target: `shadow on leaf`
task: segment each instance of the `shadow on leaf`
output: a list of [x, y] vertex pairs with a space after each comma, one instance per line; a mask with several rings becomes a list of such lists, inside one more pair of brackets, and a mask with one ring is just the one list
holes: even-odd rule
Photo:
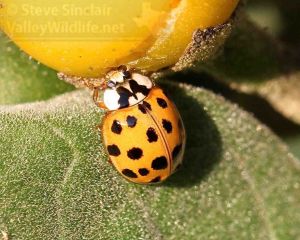
[[162, 185], [173, 187], [189, 187], [197, 184], [203, 180], [211, 171], [217, 163], [221, 160], [222, 152], [222, 141], [218, 130], [214, 122], [199, 103], [193, 98], [186, 95], [185, 94], [182, 89], [174, 85], [172, 86], [168, 85], [168, 87], [162, 84], [162, 86], [167, 92], [172, 93], [171, 96], [178, 108], [184, 121], [187, 134], [187, 142], [184, 160], [184, 163], [181, 169], [172, 176]]
[[228, 100], [238, 105], [246, 111], [252, 113], [260, 121], [272, 129], [275, 133], [284, 138], [288, 137], [292, 137], [300, 134], [300, 125], [292, 121], [283, 115], [275, 109], [268, 101], [256, 94], [250, 94], [244, 93], [231, 89], [224, 83], [220, 82], [209, 75], [202, 72], [202, 73], [190, 71], [187, 71], [175, 74], [174, 74], [167, 77], [167, 79], [171, 79], [177, 82], [182, 82], [198, 87], [206, 89], [213, 92], [218, 95], [221, 95]]

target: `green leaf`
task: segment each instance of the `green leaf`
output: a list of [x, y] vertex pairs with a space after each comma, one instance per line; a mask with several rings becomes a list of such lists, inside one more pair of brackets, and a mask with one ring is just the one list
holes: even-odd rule
[[109, 163], [103, 149], [96, 127], [101, 121], [103, 114], [94, 107], [88, 94], [83, 91], [69, 93], [46, 102], [0, 108], [0, 230], [12, 239], [176, 239], [184, 240], [201, 239], [297, 239], [300, 235], [300, 202], [299, 163], [287, 150], [286, 146], [267, 129], [242, 110], [210, 92], [184, 85], [180, 86], [165, 84], [164, 88], [171, 93], [182, 114], [187, 129], [188, 139], [184, 167], [161, 186], [142, 186], [126, 182]]
[[288, 145], [292, 153], [300, 159], [300, 147], [299, 149], [300, 143], [300, 134], [299, 132], [294, 135], [295, 136], [286, 137], [284, 140]]
[[45, 100], [57, 95], [75, 89], [70, 85], [57, 79], [56, 72], [38, 63], [23, 52], [22, 52], [7, 38], [4, 35], [0, 30], [0, 90], [0, 104], [9, 104], [29, 102], [40, 100]]

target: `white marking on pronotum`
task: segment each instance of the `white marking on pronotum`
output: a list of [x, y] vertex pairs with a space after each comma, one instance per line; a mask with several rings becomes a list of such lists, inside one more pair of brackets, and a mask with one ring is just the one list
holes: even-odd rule
[[130, 106], [132, 106], [144, 100], [146, 96], [141, 93], [137, 93], [136, 95], [137, 99], [134, 97], [133, 96], [129, 98], [129, 102]]
[[108, 89], [104, 91], [104, 97], [103, 95], [104, 101], [104, 103], [109, 110], [116, 110], [120, 108], [120, 104], [118, 102], [120, 98], [120, 96], [116, 90], [110, 89]]
[[146, 76], [136, 73], [133, 73], [132, 75], [132, 79], [134, 80], [140, 85], [146, 86], [149, 89], [151, 89], [153, 85], [153, 84], [150, 78]]

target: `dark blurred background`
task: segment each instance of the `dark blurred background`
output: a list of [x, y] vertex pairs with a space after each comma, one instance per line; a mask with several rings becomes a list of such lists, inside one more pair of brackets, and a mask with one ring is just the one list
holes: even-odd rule
[[[296, 71], [300, 71], [300, 0], [248, 0], [247, 11], [251, 19], [275, 37], [280, 39], [289, 49], [295, 57], [295, 63]], [[286, 119], [279, 113], [273, 115], [269, 121], [273, 121], [273, 123], [267, 124], [288, 143], [292, 151], [300, 158], [300, 125]], [[272, 107], [265, 113], [267, 114], [272, 112]], [[264, 118], [262, 113], [259, 118]], [[271, 116], [266, 116], [267, 120]], [[300, 95], [300, 88], [299, 93]]]

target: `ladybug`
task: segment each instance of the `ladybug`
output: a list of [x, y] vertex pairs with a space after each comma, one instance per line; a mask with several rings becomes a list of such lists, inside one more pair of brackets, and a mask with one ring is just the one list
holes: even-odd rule
[[175, 105], [166, 95], [162, 89], [154, 85], [150, 78], [139, 73], [129, 69], [125, 65], [111, 71], [107, 75], [101, 89], [103, 92], [102, 101], [99, 101], [98, 93], [100, 89], [95, 89], [94, 99], [97, 105], [101, 108], [107, 111], [100, 128], [101, 133], [104, 144], [111, 162], [120, 174], [128, 180], [132, 182], [142, 184], [157, 183], [165, 180], [181, 166], [185, 149], [186, 137], [185, 128], [179, 113]]

